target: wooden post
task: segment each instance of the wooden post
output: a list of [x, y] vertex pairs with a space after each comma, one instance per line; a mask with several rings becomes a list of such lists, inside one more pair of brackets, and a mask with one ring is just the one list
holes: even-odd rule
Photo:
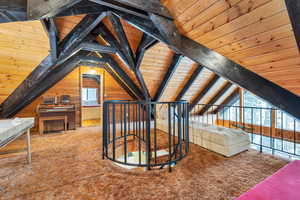
[[30, 136], [30, 129], [28, 129], [27, 132], [26, 143], [27, 141], [27, 159], [29, 164], [31, 164], [31, 143], [30, 139], [31, 141]]
[[240, 88], [239, 90], [240, 100], [240, 124], [243, 125], [244, 123], [244, 89]]

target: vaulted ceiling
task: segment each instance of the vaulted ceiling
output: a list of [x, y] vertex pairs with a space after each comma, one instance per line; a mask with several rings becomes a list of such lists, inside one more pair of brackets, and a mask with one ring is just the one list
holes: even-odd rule
[[[211, 49], [232, 60], [236, 63], [300, 97], [300, 57], [292, 26], [284, 0], [171, 0], [161, 0], [162, 4], [169, 10], [180, 33], [194, 41]], [[14, 91], [36, 66], [45, 58], [50, 47], [45, 32], [39, 20], [29, 22], [17, 22], [0, 24], [0, 51], [1, 61], [0, 66], [1, 74], [6, 80], [16, 79], [11, 87], [1, 95], [1, 102]], [[236, 81], [220, 77], [208, 68], [204, 67], [186, 55], [179, 60], [163, 90], [160, 101], [170, 101], [177, 100], [182, 93], [181, 99], [185, 99], [192, 103], [209, 103], [227, 86], [226, 91], [213, 103], [220, 104], [235, 91], [238, 85], [230, 83]], [[159, 41], [145, 51], [139, 68], [151, 98], [155, 98], [166, 76], [176, 54], [172, 47], [164, 42]], [[82, 15], [59, 17], [54, 18], [58, 33], [59, 42], [63, 40], [86, 15]], [[140, 44], [143, 38], [144, 33], [121, 18], [121, 23], [133, 53], [137, 53]], [[139, 89], [143, 92], [143, 88], [137, 75], [119, 55], [111, 55], [113, 59]], [[109, 17], [104, 17], [103, 23], [117, 40], [122, 43]], [[6, 75], [5, 62], [10, 59], [14, 60], [18, 70]], [[103, 37], [98, 37], [97, 41], [103, 45], [107, 44]], [[194, 80], [191, 85], [187, 86], [194, 75]], [[243, 77], [247, 83], [247, 78], [253, 84], [250, 77]], [[257, 89], [265, 87], [264, 85], [258, 85]], [[4, 80], [1, 85], [8, 84]], [[8, 41], [14, 43], [7, 45]]]

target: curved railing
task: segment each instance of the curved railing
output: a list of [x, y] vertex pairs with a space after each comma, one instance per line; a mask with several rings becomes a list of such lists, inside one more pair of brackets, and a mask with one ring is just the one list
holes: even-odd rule
[[114, 100], [104, 102], [103, 117], [103, 159], [106, 158], [116, 163], [127, 166], [146, 167], [148, 170], [155, 167], [162, 168], [168, 166], [170, 171], [172, 166], [186, 156], [189, 150], [189, 133], [188, 126], [189, 122], [188, 105], [187, 101], [165, 102], [150, 102], [120, 101]]

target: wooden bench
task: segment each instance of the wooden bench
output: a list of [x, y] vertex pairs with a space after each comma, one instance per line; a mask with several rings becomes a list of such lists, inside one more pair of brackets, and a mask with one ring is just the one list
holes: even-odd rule
[[66, 116], [50, 116], [48, 117], [40, 117], [39, 120], [39, 133], [42, 134], [44, 133], [44, 122], [47, 121], [53, 121], [62, 120], [64, 123], [64, 131], [67, 131], [68, 117]]

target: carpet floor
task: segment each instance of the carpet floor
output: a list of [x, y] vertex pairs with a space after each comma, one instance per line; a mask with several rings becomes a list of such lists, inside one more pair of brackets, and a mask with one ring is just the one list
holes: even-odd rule
[[[171, 174], [167, 170], [135, 171], [129, 171], [119, 167], [107, 160], [101, 160], [101, 139], [99, 126], [89, 128], [82, 128], [62, 134], [54, 134], [43, 136], [32, 136], [32, 165], [27, 165], [26, 160], [26, 153], [21, 153], [0, 155], [0, 199], [39, 199], [43, 200], [78, 199], [87, 200], [91, 199], [104, 200], [121, 200], [125, 199], [144, 200], [153, 199], [158, 200], [162, 199], [213, 200], [229, 200], [237, 197], [288, 163], [284, 160], [252, 150], [240, 154], [230, 158], [226, 158], [195, 145], [191, 145], [189, 155], [176, 165]], [[0, 150], [8, 152], [17, 151], [26, 147], [22, 138]]]

